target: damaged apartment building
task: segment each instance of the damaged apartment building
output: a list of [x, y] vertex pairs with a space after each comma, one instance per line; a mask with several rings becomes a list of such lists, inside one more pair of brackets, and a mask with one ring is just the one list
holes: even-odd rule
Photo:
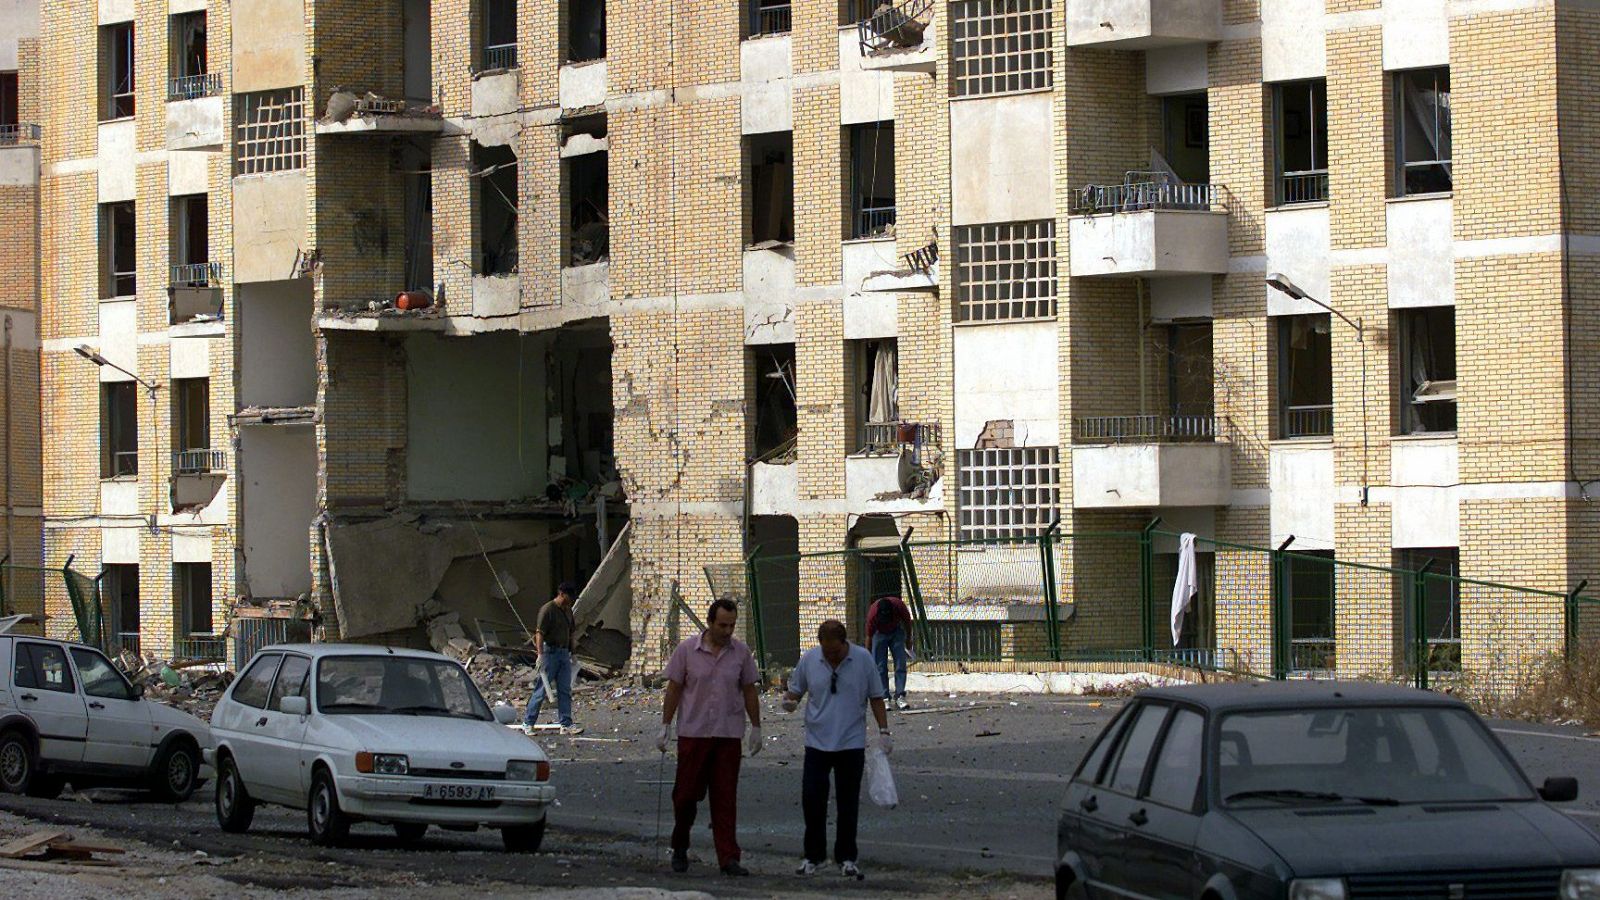
[[[46, 562], [99, 570], [112, 630], [159, 652], [214, 652], [268, 618], [330, 638], [421, 643], [441, 615], [488, 644], [519, 627], [567, 577], [634, 671], [654, 671], [716, 582], [747, 559], [854, 549], [861, 559], [844, 580], [798, 561], [762, 576], [762, 637], [773, 663], [791, 663], [820, 620], [841, 616], [856, 630], [871, 596], [903, 591], [899, 541], [1000, 542], [1049, 534], [1136, 534], [1152, 522], [1202, 537], [1206, 588], [1184, 644], [1263, 669], [1274, 583], [1287, 584], [1300, 669], [1358, 674], [1399, 666], [1412, 627], [1480, 663], [1492, 654], [1484, 635], [1516, 632], [1521, 654], [1560, 642], [1560, 604], [1509, 609], [1474, 595], [1352, 590], [1317, 558], [1516, 581], [1560, 594], [1596, 572], [1591, 353], [1579, 345], [1588, 303], [1591, 102], [1585, 43], [1600, 32], [1600, 14], [1569, 0], [1472, 3], [1399, 0], [760, 0], [653, 5], [623, 0], [101, 0], [47, 5], [40, 20], [42, 151], [42, 301]], [[941, 641], [1020, 657], [1043, 642], [1046, 612], [1037, 589], [969, 576], [977, 555], [949, 551], [943, 583], [923, 585]], [[1137, 549], [1080, 540], [1057, 570], [1067, 648], [1117, 647], [1140, 572]], [[1228, 547], [1281, 547], [1292, 539], [1301, 571], [1276, 573]], [[1177, 568], [1175, 542], [1152, 548], [1160, 574]]]

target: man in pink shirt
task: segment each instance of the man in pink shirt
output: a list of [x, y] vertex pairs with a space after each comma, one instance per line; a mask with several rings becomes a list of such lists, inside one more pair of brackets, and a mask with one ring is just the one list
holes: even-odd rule
[[[678, 719], [678, 761], [672, 798], [675, 822], [671, 843], [673, 872], [686, 872], [688, 865], [687, 851], [699, 801], [709, 793], [712, 832], [722, 874], [741, 877], [750, 874], [740, 863], [741, 851], [736, 839], [737, 784], [741, 760], [740, 737], [745, 738], [745, 751], [752, 756], [762, 748], [756, 665], [747, 645], [733, 638], [738, 608], [729, 600], [719, 599], [710, 604], [705, 632], [682, 642], [671, 655], [664, 672], [668, 680], [657, 747], [665, 754], [674, 717]], [[751, 724], [746, 736], [745, 719]]]

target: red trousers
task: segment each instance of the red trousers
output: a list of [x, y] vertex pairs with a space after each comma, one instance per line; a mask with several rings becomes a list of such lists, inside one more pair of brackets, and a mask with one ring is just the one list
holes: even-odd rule
[[671, 842], [673, 851], [684, 851], [688, 849], [699, 802], [709, 794], [712, 832], [719, 865], [724, 866], [741, 860], [741, 851], [736, 838], [737, 786], [742, 753], [739, 738], [701, 738], [679, 736], [678, 741], [678, 761], [672, 798], [675, 822]]

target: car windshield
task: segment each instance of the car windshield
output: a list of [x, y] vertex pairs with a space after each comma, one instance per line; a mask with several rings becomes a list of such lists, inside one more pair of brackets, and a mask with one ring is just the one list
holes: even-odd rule
[[1383, 805], [1428, 802], [1527, 800], [1534, 796], [1528, 783], [1493, 742], [1480, 722], [1469, 711], [1440, 707], [1365, 707], [1339, 709], [1266, 711], [1230, 714], [1221, 719], [1217, 746], [1219, 795], [1226, 806], [1306, 805], [1347, 802]]
[[492, 714], [461, 666], [448, 661], [401, 656], [325, 656], [318, 664], [317, 687], [317, 709], [324, 714], [379, 714], [453, 717], [492, 721]]

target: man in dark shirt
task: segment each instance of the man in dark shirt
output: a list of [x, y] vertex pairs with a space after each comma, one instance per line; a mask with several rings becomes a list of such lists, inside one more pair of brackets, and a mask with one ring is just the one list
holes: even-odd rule
[[868, 609], [866, 624], [867, 641], [882, 684], [887, 688], [889, 684], [887, 669], [888, 658], [892, 653], [895, 663], [894, 701], [897, 708], [903, 710], [909, 706], [905, 698], [911, 634], [911, 616], [909, 610], [899, 596], [885, 595], [876, 600]]
[[524, 730], [532, 734], [542, 705], [552, 691], [556, 694], [561, 734], [576, 735], [584, 729], [574, 724], [571, 712], [575, 623], [571, 609], [577, 590], [574, 582], [564, 581], [559, 585], [557, 595], [540, 609], [532, 638], [538, 655], [537, 680], [530, 698], [524, 721]]

